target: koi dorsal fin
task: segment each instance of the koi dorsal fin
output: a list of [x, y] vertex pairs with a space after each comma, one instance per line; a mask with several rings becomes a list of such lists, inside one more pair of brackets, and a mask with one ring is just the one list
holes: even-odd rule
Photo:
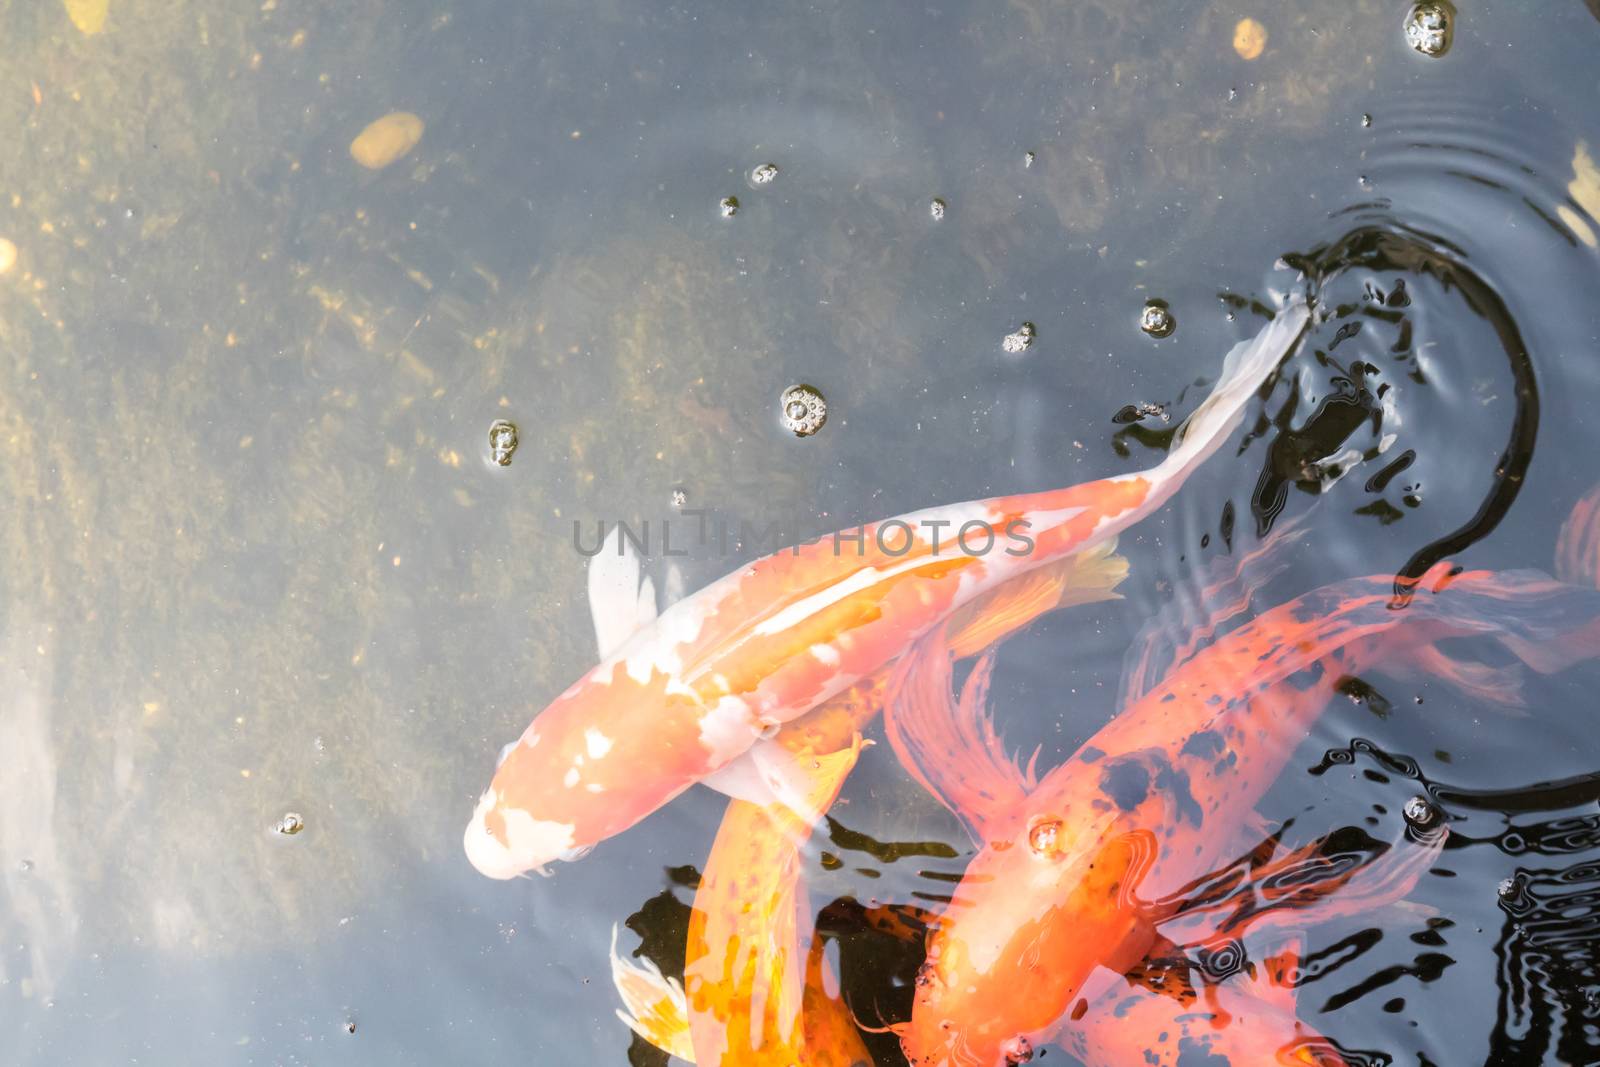
[[900, 660], [890, 681], [885, 711], [885, 730], [891, 746], [909, 774], [965, 823], [974, 840], [982, 843], [1022, 811], [1028, 794], [1036, 785], [1031, 763], [1025, 772], [1006, 754], [987, 710], [987, 695], [995, 657], [992, 649], [979, 659], [964, 687], [958, 704], [952, 697], [951, 654], [942, 626], [915, 642]]
[[640, 579], [640, 561], [619, 529], [606, 539], [600, 551], [589, 562], [587, 581], [588, 599], [600, 657], [604, 660], [623, 645], [635, 632], [654, 621], [657, 613], [654, 585], [650, 578]]

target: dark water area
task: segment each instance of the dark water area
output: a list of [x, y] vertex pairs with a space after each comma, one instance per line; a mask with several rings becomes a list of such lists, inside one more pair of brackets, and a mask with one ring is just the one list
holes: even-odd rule
[[[1327, 584], [1366, 575], [1417, 577], [1442, 559], [1472, 570], [1552, 569], [1561, 524], [1600, 479], [1600, 63], [1600, 13], [1586, 1], [1456, 6], [1448, 52], [1425, 57], [1406, 43], [1407, 4], [1011, 3], [920, 6], [559, 3], [138, 6], [111, 0], [103, 26], [85, 33], [81, 3], [23, 5], [0, 14], [13, 149], [0, 164], [0, 357], [0, 1058], [8, 1063], [665, 1064], [617, 1018], [608, 947], [681, 971], [688, 909], [727, 798], [698, 786], [549, 878], [487, 880], [462, 855], [461, 832], [505, 742], [597, 660], [574, 524], [711, 521], [809, 536], [937, 504], [1065, 486], [1155, 465], [1238, 341], [1257, 335], [1278, 292], [1303, 274], [1317, 302], [1312, 327], [1230, 439], [1157, 514], [1122, 535], [1123, 598], [1048, 614], [1001, 645], [990, 704], [1007, 745], [1054, 769], [1121, 709], [1142, 648], [1170, 656], [1211, 622], [1221, 580], [1239, 602], [1222, 631]], [[1352, 679], [1262, 795], [1240, 849], [1267, 836], [1358, 864], [1404, 851], [1408, 799], [1428, 797], [1450, 836], [1404, 900], [1307, 924], [1295, 1013], [1359, 1064], [1600, 1064], [1600, 755], [1592, 724], [1600, 662], [1522, 679], [1518, 709], [1400, 662]], [[906, 1019], [922, 951], [863, 917], [877, 903], [938, 907], [975, 854], [962, 825], [908, 778], [878, 729], [804, 857], [806, 889], [850, 1008], [868, 1026]], [[645, 573], [692, 591], [759, 554], [734, 540], [646, 558]], [[367, 124], [395, 110], [422, 117], [421, 141], [381, 170], [358, 165], [349, 146]], [[802, 440], [779, 424], [778, 396], [801, 381], [827, 397], [827, 423]], [[495, 419], [518, 430], [510, 464], [491, 460]], [[1233, 43], [1245, 17], [1268, 34], [1254, 59]], [[1148, 301], [1171, 311], [1168, 337], [1140, 330]], [[866, 1035], [877, 1063], [904, 1063], [892, 1035]], [[1471, 638], [1453, 651], [1503, 666], [1492, 641]], [[1035, 1060], [1082, 1066], [1066, 1040]], [[1001, 350], [1025, 322], [1032, 344]]]

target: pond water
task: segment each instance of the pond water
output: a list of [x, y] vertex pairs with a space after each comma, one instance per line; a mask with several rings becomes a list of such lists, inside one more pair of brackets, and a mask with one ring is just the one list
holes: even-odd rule
[[[664, 522], [684, 510], [806, 537], [934, 504], [1062, 486], [1152, 466], [1288, 274], [1313, 276], [1322, 314], [1233, 438], [1161, 511], [1123, 536], [1124, 598], [1049, 615], [1002, 645], [991, 700], [1007, 742], [1054, 768], [1117, 712], [1128, 650], [1182, 641], [1212, 613], [1207, 587], [1243, 564], [1252, 615], [1341, 578], [1420, 573], [1433, 563], [1550, 570], [1561, 523], [1600, 478], [1600, 117], [1600, 10], [1582, 0], [1457, 6], [1443, 55], [1412, 47], [1405, 3], [1046, 2], [783, 6], [590, 1], [218, 5], [72, 0], [7, 8], [0, 114], [12, 144], [0, 162], [0, 779], [0, 1058], [9, 1063], [665, 1063], [616, 1018], [609, 943], [681, 968], [687, 908], [726, 798], [699, 787], [545, 879], [487, 880], [466, 860], [461, 832], [504, 744], [597, 659], [574, 524]], [[1298, 1016], [1365, 1064], [1600, 1063], [1600, 770], [1593, 663], [1524, 680], [1520, 715], [1425, 676], [1369, 674], [1325, 712], [1256, 809], [1296, 845], [1352, 828], [1388, 841], [1410, 796], [1431, 795], [1452, 829], [1445, 851], [1402, 903], [1309, 928]], [[811, 902], [940, 900], [974, 854], [970, 839], [881, 744], [867, 751], [804, 857]], [[844, 920], [828, 925], [853, 1010], [867, 1024], [905, 1019], [920, 952]], [[695, 589], [758, 554], [710, 542], [644, 568]], [[827, 398], [827, 422], [803, 439], [781, 425], [778, 397], [800, 382]], [[368, 124], [395, 113], [396, 144], [351, 149]], [[903, 1063], [892, 1036], [867, 1036], [879, 1063]]]

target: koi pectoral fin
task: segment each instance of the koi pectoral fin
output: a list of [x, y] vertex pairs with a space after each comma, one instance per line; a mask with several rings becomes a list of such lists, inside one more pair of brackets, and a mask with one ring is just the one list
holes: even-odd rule
[[863, 748], [871, 744], [856, 733], [848, 745], [834, 752], [818, 754], [805, 750], [795, 752], [773, 740], [759, 742], [742, 756], [702, 780], [704, 784], [732, 798], [760, 806], [776, 817], [782, 814], [793, 831], [805, 838], [832, 805]]
[[652, 622], [657, 615], [654, 583], [646, 577], [641, 583], [641, 563], [619, 527], [590, 561], [587, 576], [587, 593], [599, 654], [604, 659], [623, 645], [636, 631]]
[[1370, 841], [1372, 851], [1328, 852], [1324, 839], [1288, 853], [1246, 873], [1225, 896], [1197, 901], [1192, 907], [1179, 908], [1162, 931], [1191, 945], [1221, 937], [1240, 937], [1272, 930], [1299, 930], [1339, 918], [1369, 914], [1394, 907], [1415, 888], [1420, 878], [1440, 856], [1450, 833], [1442, 827], [1419, 840], [1407, 834], [1387, 845]]
[[1388, 672], [1401, 680], [1438, 680], [1448, 684], [1467, 696], [1519, 715], [1527, 715], [1527, 702], [1522, 692], [1523, 668], [1518, 662], [1500, 667], [1453, 657], [1436, 644], [1422, 645], [1411, 652], [1409, 662], [1392, 666]]
[[1036, 783], [1031, 773], [1020, 770], [1004, 750], [987, 710], [987, 691], [995, 660], [992, 650], [979, 659], [963, 689], [959, 702], [952, 697], [951, 656], [943, 628], [935, 628], [903, 654], [890, 681], [885, 709], [885, 730], [891, 746], [908, 773], [963, 822], [974, 839], [981, 841], [1023, 809], [1026, 796]]
[[1297, 931], [1287, 936], [1276, 952], [1263, 956], [1254, 969], [1251, 985], [1256, 996], [1262, 1002], [1274, 1005], [1291, 1016], [1296, 1010], [1295, 988], [1300, 977], [1299, 970], [1304, 954], [1304, 936]]

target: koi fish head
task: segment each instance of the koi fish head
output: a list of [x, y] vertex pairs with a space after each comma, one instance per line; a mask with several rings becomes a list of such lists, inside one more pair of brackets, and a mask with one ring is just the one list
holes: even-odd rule
[[1020, 824], [1011, 839], [992, 842], [975, 858], [928, 944], [926, 961], [918, 977], [911, 1020], [899, 1034], [908, 1060], [918, 1067], [1006, 1067], [1031, 1060], [1034, 1048], [1052, 1039], [1066, 1021], [1084, 982], [1098, 965], [1123, 966], [1140, 959], [1147, 947], [1137, 936], [1146, 927], [1122, 891], [1151, 847], [1143, 835], [1125, 835], [1100, 844], [1087, 829], [1076, 834], [1067, 820], [1053, 812], [1037, 812]]
[[[599, 842], [626, 829], [712, 771], [719, 756], [723, 762], [758, 739], [747, 705], [729, 700], [730, 709], [707, 707], [696, 694], [650, 663], [634, 663], [623, 657], [601, 663], [536, 717], [519, 739], [506, 746], [487, 790], [481, 796], [462, 840], [469, 859], [482, 874], [503, 880], [544, 868], [553, 861], [577, 859]], [[708, 734], [715, 743], [731, 736], [727, 751], [715, 751], [702, 740]]]
[[573, 825], [536, 819], [525, 810], [503, 807], [493, 786], [481, 796], [462, 841], [469, 860], [480, 873], [495, 879], [511, 879], [531, 871], [546, 873], [545, 868], [552, 861], [576, 858], [587, 850], [574, 848]]
[[537, 744], [538, 736], [531, 729], [522, 738], [505, 746], [501, 753], [495, 780], [480, 798], [462, 839], [469, 860], [478, 871], [488, 877], [505, 880], [533, 871], [547, 875], [546, 865], [553, 861], [576, 859], [589, 850], [576, 846], [574, 824], [535, 819], [526, 809], [512, 805], [496, 786], [507, 765], [520, 749]]

